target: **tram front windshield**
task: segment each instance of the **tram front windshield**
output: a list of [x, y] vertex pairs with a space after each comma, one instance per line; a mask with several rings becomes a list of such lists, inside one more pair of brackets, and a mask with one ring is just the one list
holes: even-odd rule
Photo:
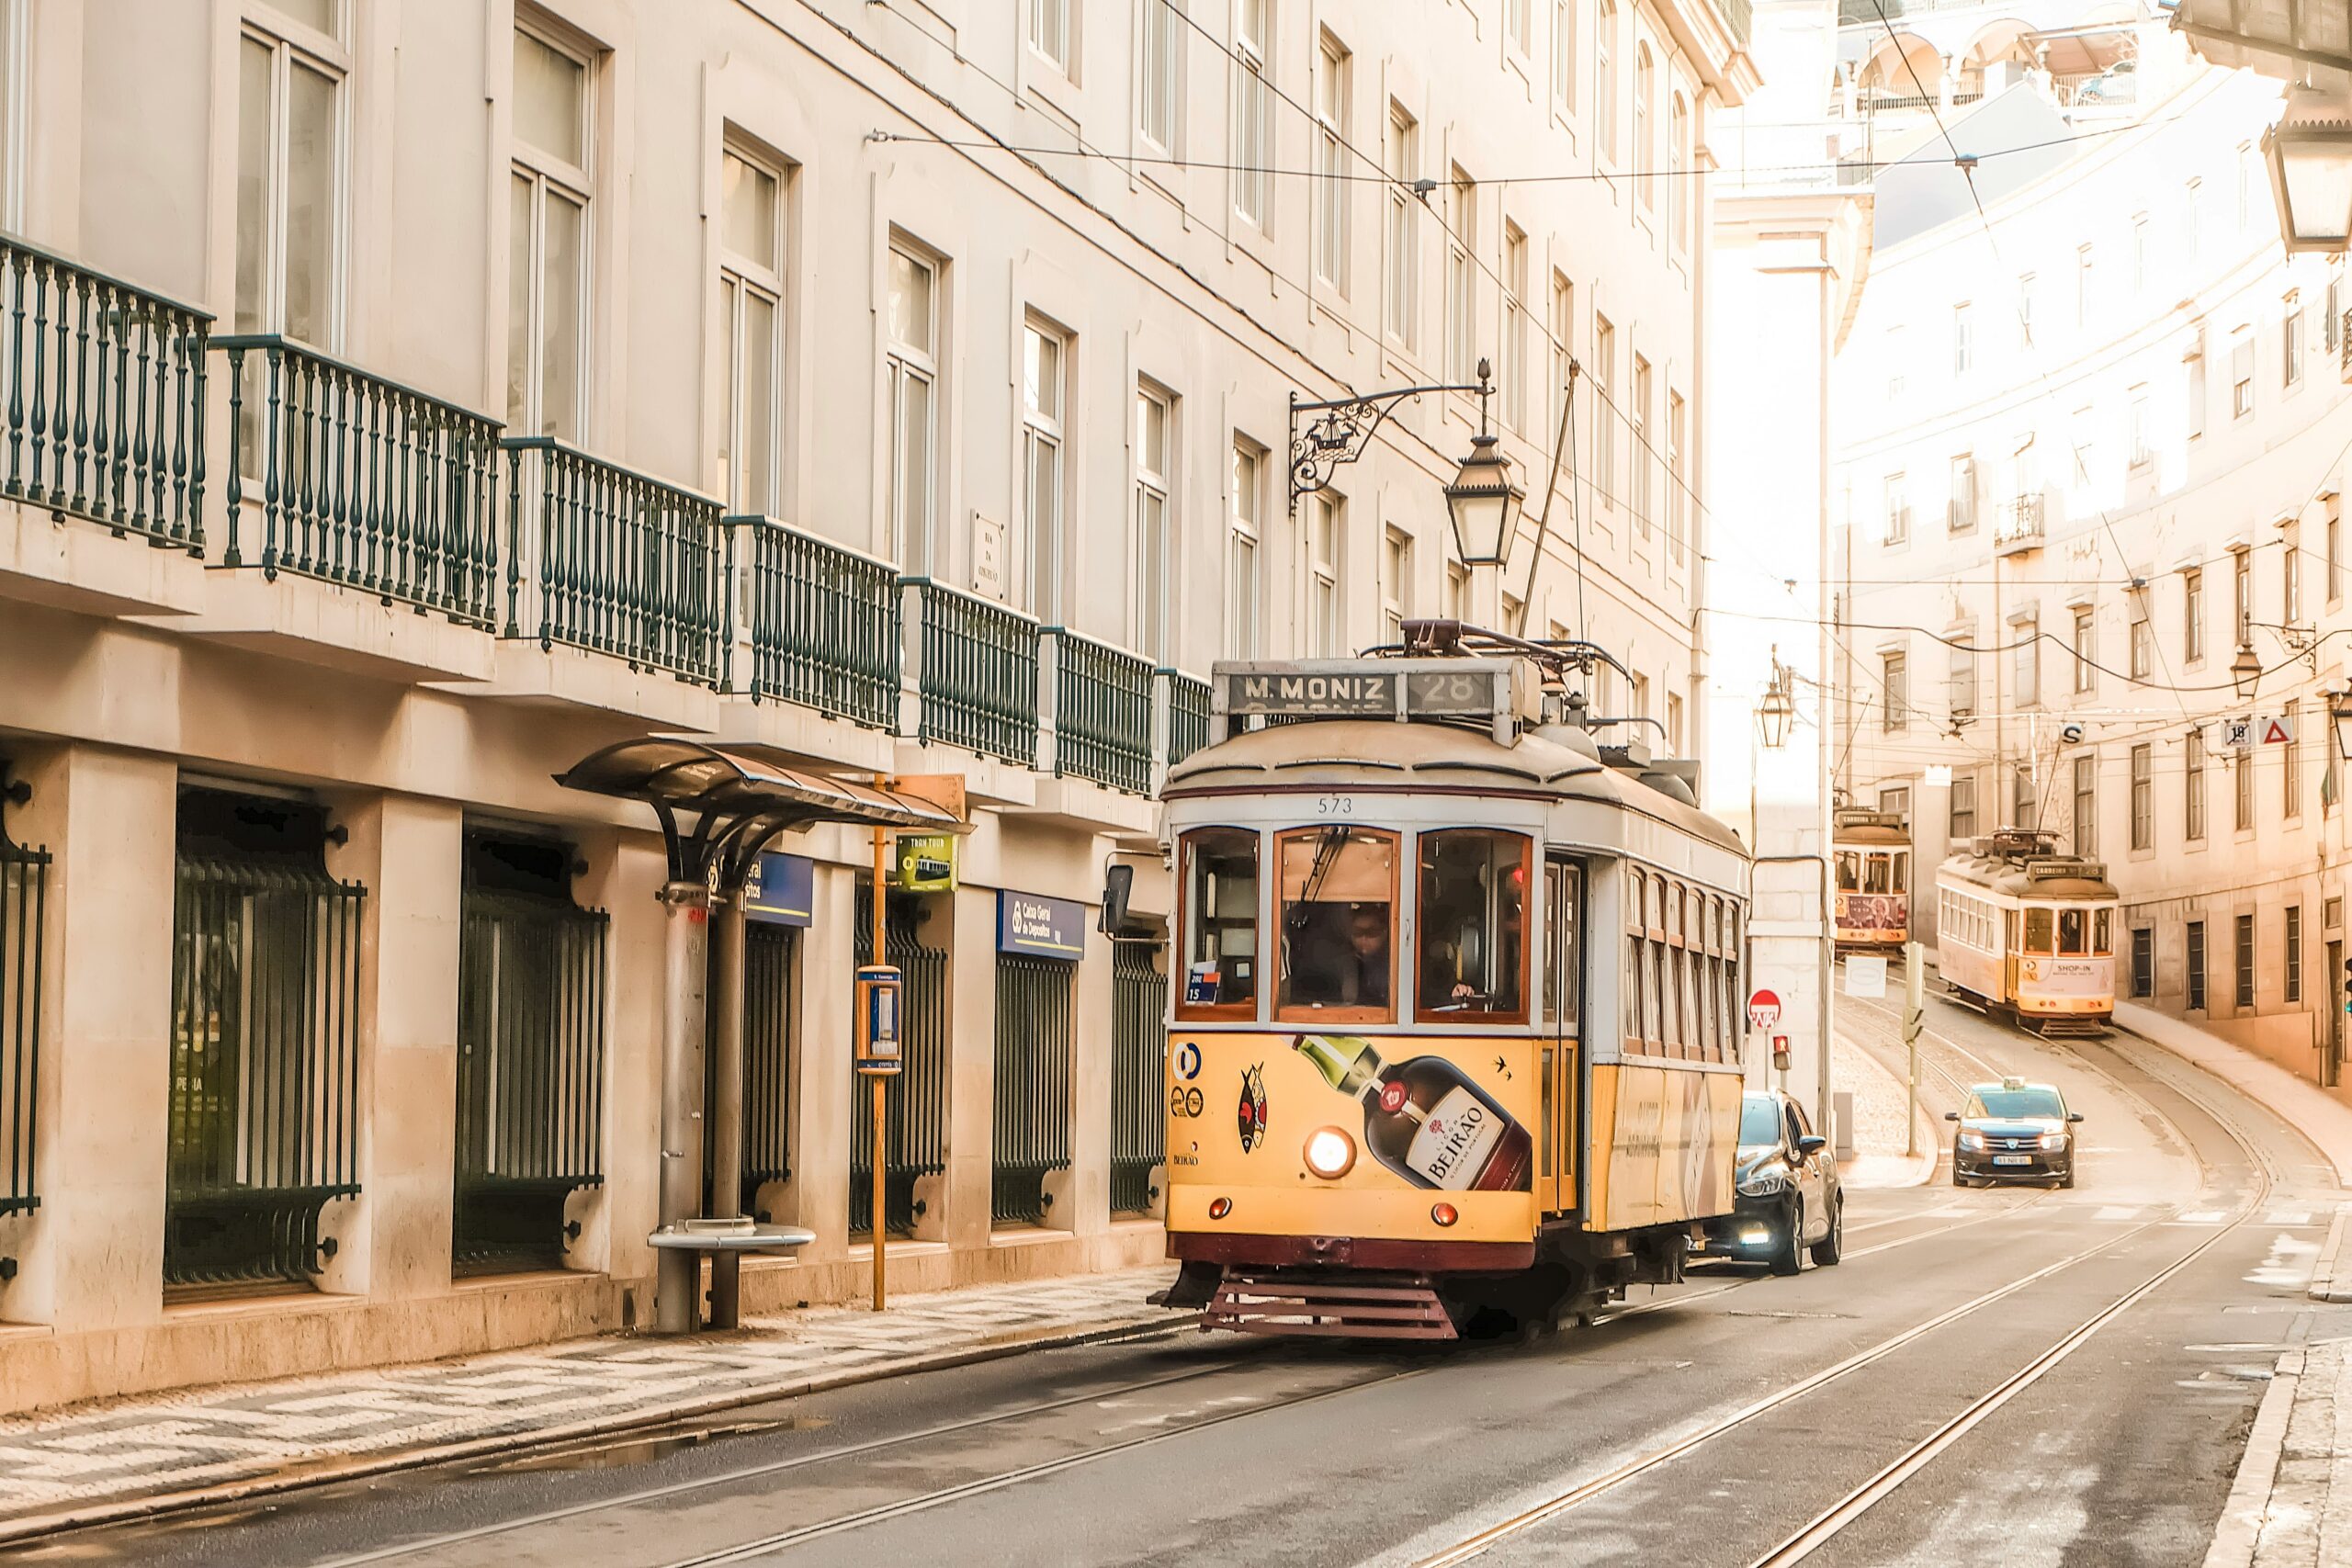
[[1418, 1008], [1421, 1015], [1524, 1017], [1525, 909], [1531, 841], [1525, 835], [1478, 829], [1423, 832], [1419, 838]]
[[1374, 829], [1332, 826], [1285, 832], [1279, 840], [1281, 975], [1277, 1003], [1277, 1018], [1342, 1017], [1354, 1021], [1380, 1021], [1394, 1017], [1396, 835]]

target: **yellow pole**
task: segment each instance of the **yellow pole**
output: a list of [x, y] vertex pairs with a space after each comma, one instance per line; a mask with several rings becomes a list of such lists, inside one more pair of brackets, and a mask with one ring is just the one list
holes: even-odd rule
[[[885, 1206], [887, 1130], [886, 1105], [886, 1074], [871, 1074], [873, 1126], [871, 1176], [873, 1280], [872, 1284], [872, 1310], [879, 1314], [886, 1309], [886, 1247]], [[885, 904], [888, 852], [888, 829], [877, 826], [873, 831], [872, 950], [874, 964], [887, 964]], [[889, 782], [886, 775], [876, 775], [877, 787], [887, 789]]]

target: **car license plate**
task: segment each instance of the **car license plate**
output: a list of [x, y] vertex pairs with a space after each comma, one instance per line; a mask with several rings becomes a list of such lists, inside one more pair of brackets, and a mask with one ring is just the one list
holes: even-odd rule
[[1994, 1156], [1993, 1163], [1998, 1166], [2020, 1166], [2032, 1164], [2032, 1156], [2021, 1154]]

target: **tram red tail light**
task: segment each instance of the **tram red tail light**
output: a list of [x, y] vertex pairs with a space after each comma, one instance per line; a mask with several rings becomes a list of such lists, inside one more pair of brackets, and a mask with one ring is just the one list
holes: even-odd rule
[[1431, 1220], [1441, 1227], [1450, 1227], [1457, 1222], [1459, 1215], [1455, 1206], [1448, 1202], [1441, 1201], [1433, 1205], [1430, 1211]]

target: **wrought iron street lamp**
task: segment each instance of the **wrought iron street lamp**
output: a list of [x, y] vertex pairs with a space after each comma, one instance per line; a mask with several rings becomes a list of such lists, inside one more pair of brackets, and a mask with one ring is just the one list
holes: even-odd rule
[[1485, 429], [1482, 402], [1482, 429], [1473, 441], [1473, 450], [1461, 463], [1454, 479], [1444, 491], [1459, 555], [1466, 566], [1503, 566], [1524, 494], [1511, 477], [1508, 462], [1496, 448], [1497, 438]]
[[[1416, 386], [1320, 401], [1290, 400], [1288, 511], [1295, 517], [1299, 497], [1325, 490], [1337, 468], [1359, 460], [1380, 426], [1402, 400], [1434, 392], [1476, 394], [1480, 400], [1480, 434], [1446, 493], [1465, 563], [1476, 564], [1482, 558], [1472, 554], [1468, 544], [1484, 542], [1466, 536], [1460, 495], [1470, 510], [1472, 523], [1509, 541], [1505, 525], [1516, 518], [1519, 491], [1509, 485], [1507, 462], [1495, 450], [1487, 415], [1493, 390], [1490, 363], [1479, 360], [1476, 383]], [[1489, 489], [1498, 479], [1508, 488], [1507, 514], [1496, 518], [1487, 512], [1495, 503]], [[1485, 562], [1498, 565], [1502, 558], [1499, 548], [1489, 547]], [[1310, 416], [1302, 430], [1301, 415]]]
[[1771, 657], [1772, 672], [1770, 683], [1758, 705], [1758, 718], [1763, 745], [1771, 750], [1785, 747], [1795, 715], [1792, 672], [1779, 661], [1775, 646]]
[[2352, 237], [2352, 127], [2330, 96], [2290, 92], [2287, 110], [2278, 124], [2266, 133], [2262, 142], [2288, 251], [2343, 252]]
[[2255, 696], [2263, 670], [2260, 660], [2249, 643], [2242, 643], [2230, 667], [2230, 675], [2237, 696], [2242, 700], [2249, 700]]
[[2352, 690], [2337, 690], [2327, 692], [2330, 716], [2337, 742], [2339, 757], [2352, 762]]

